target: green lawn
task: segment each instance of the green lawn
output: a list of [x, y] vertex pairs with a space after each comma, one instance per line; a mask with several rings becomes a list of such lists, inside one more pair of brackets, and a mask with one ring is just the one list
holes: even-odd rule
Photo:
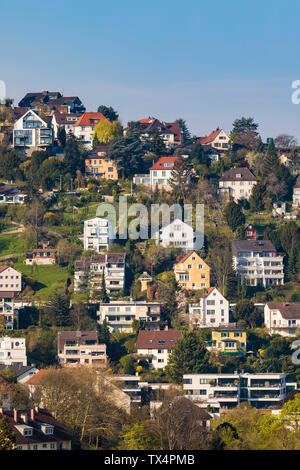
[[3, 256], [11, 254], [20, 254], [25, 253], [26, 249], [26, 245], [23, 234], [21, 233], [15, 233], [11, 234], [6, 234], [0, 235], [0, 257]]
[[59, 265], [35, 266], [33, 270], [31, 266], [26, 265], [23, 263], [24, 257], [14, 264], [14, 268], [21, 272], [22, 274], [34, 279], [36, 282], [35, 289], [34, 287], [35, 293], [32, 300], [45, 299], [49, 296], [61, 289], [64, 289], [66, 284], [67, 278], [71, 276], [66, 267], [60, 267]]

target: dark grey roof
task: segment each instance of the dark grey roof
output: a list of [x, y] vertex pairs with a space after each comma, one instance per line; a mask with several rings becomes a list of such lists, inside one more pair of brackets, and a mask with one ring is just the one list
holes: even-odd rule
[[270, 240], [234, 240], [232, 243], [232, 249], [233, 255], [237, 255], [238, 252], [249, 252], [251, 251], [259, 253], [267, 251], [271, 251], [276, 253], [276, 250], [273, 244]]
[[219, 181], [223, 182], [224, 181], [257, 181], [256, 177], [254, 176], [248, 168], [244, 167], [239, 167], [241, 168], [232, 168], [225, 172]]
[[300, 303], [284, 303], [268, 302], [267, 305], [268, 305], [270, 309], [279, 310], [283, 318], [288, 319], [300, 319]]

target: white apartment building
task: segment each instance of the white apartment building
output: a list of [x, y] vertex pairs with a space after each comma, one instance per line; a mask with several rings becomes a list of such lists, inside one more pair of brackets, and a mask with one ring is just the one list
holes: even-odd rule
[[22, 290], [22, 274], [13, 268], [13, 267], [6, 265], [0, 267], [0, 298], [9, 297], [13, 294], [14, 295], [19, 294]]
[[300, 175], [299, 175], [296, 181], [296, 183], [293, 190], [293, 206], [296, 207], [300, 207]]
[[161, 304], [156, 302], [131, 301], [112, 301], [109, 303], [100, 303], [98, 313], [97, 311], [98, 323], [102, 324], [105, 320], [111, 332], [121, 331], [122, 332], [132, 332], [132, 323], [135, 319], [146, 323], [147, 328], [158, 329], [162, 326], [164, 322], [160, 322]]
[[107, 253], [105, 254], [100, 254], [89, 257], [84, 257], [80, 260], [75, 262], [74, 283], [74, 291], [79, 293], [82, 289], [82, 283], [85, 282], [85, 278], [88, 277], [88, 290], [91, 291], [96, 290], [101, 288], [103, 272], [104, 275], [107, 292], [118, 291], [124, 288], [125, 276], [125, 263], [126, 253]]
[[0, 338], [0, 364], [8, 365], [19, 365], [26, 366], [27, 362], [26, 349], [25, 338], [13, 338], [6, 336]]
[[286, 375], [283, 373], [257, 373], [253, 374], [247, 373], [236, 373], [230, 374], [184, 374], [183, 379], [183, 387], [187, 398], [200, 403], [202, 402], [204, 406], [210, 405], [213, 410], [217, 413], [222, 409], [232, 408], [245, 401], [251, 404], [253, 407], [267, 409], [272, 407], [286, 398]]
[[90, 366], [105, 367], [107, 364], [106, 344], [99, 344], [97, 331], [60, 331], [58, 334], [58, 362], [62, 365], [85, 365]]
[[50, 124], [45, 121], [38, 115], [37, 111], [29, 110], [25, 114], [18, 119], [14, 124], [13, 135], [13, 144], [15, 148], [33, 149], [42, 149], [49, 146], [53, 144], [53, 131]]
[[269, 302], [265, 305], [264, 312], [264, 322], [270, 334], [280, 334], [281, 336], [292, 337], [296, 335], [297, 328], [300, 328], [300, 303], [283, 303]]
[[160, 244], [164, 247], [172, 247], [181, 248], [188, 251], [194, 249], [194, 234], [192, 226], [188, 224], [177, 218], [169, 224], [162, 227], [159, 231], [154, 234], [154, 238], [156, 242], [156, 244]]
[[219, 181], [219, 192], [228, 194], [230, 200], [234, 200], [236, 202], [242, 199], [249, 199], [253, 188], [257, 181], [256, 177], [253, 175], [249, 169], [245, 167], [239, 168], [232, 168], [225, 172]]
[[217, 288], [211, 286], [206, 295], [205, 293], [198, 304], [189, 304], [189, 322], [190, 326], [195, 328], [211, 327], [215, 327], [224, 326], [229, 324], [229, 303], [223, 295], [219, 292]]
[[240, 278], [242, 283], [245, 279], [246, 285], [252, 286], [265, 287], [272, 285], [284, 285], [283, 256], [278, 256], [275, 248], [271, 241], [267, 240], [234, 240], [232, 244], [233, 266]]
[[106, 219], [98, 217], [88, 219], [84, 220], [84, 250], [94, 250], [98, 252], [104, 251], [108, 249], [109, 245], [114, 241], [115, 237], [114, 233], [114, 229], [110, 221]]
[[145, 359], [148, 361], [150, 369], [162, 369], [167, 365], [169, 356], [173, 347], [175, 346], [177, 340], [182, 337], [182, 331], [171, 330], [155, 331], [150, 331], [140, 330], [139, 333], [136, 344], [137, 354], [135, 355], [136, 359]]

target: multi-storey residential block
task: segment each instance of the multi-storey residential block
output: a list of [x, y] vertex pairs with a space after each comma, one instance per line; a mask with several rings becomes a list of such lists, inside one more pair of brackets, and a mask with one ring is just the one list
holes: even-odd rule
[[99, 310], [97, 314], [99, 323], [101, 324], [105, 321], [112, 332], [118, 331], [127, 332], [132, 332], [132, 323], [135, 319], [145, 323], [146, 329], [164, 329], [165, 323], [160, 321], [161, 304], [156, 302], [130, 301], [112, 301], [109, 303], [100, 303]]
[[296, 207], [300, 207], [300, 175], [299, 175], [296, 181], [293, 191], [293, 206]]
[[96, 217], [84, 220], [84, 250], [94, 250], [98, 252], [105, 251], [114, 240], [115, 238], [114, 232], [114, 228], [109, 220], [103, 218]]
[[175, 345], [178, 339], [182, 337], [182, 332], [180, 331], [169, 329], [171, 330], [155, 331], [150, 331], [140, 330], [139, 333], [136, 344], [137, 354], [134, 356], [138, 359], [146, 359], [149, 363], [150, 368], [153, 369], [164, 368], [167, 364], [169, 355], [171, 352], [171, 350]]
[[228, 150], [229, 142], [229, 137], [223, 129], [216, 128], [218, 129], [212, 131], [209, 135], [210, 136], [200, 137], [198, 142], [202, 145], [209, 145], [214, 148], [222, 152], [223, 150], [223, 152]]
[[109, 253], [104, 254], [94, 255], [90, 257], [84, 257], [80, 260], [75, 262], [74, 285], [74, 292], [80, 292], [87, 287], [90, 292], [96, 291], [101, 289], [103, 273], [105, 281], [107, 292], [118, 291], [124, 288], [125, 272], [125, 261], [126, 253]]
[[37, 111], [29, 110], [14, 123], [13, 138], [13, 144], [15, 148], [23, 149], [26, 151], [40, 150], [48, 147], [53, 144], [53, 131], [50, 124], [45, 121], [38, 115]]
[[97, 331], [60, 331], [58, 334], [58, 360], [61, 365], [84, 365], [101, 367], [105, 367], [107, 364], [106, 344], [99, 344]]
[[229, 324], [229, 303], [226, 299], [215, 287], [211, 287], [205, 295], [204, 293], [198, 304], [189, 304], [189, 322], [190, 326], [194, 328], [209, 327], [215, 326], [215, 327], [227, 325]]
[[177, 261], [173, 268], [175, 274], [176, 280], [180, 286], [185, 289], [193, 289], [191, 290], [205, 289], [210, 287], [210, 268], [196, 252], [191, 250], [184, 256]]
[[21, 365], [26, 366], [27, 362], [26, 349], [25, 338], [13, 338], [6, 336], [0, 338], [0, 364], [8, 365]]
[[103, 145], [94, 148], [89, 152], [85, 161], [85, 175], [88, 177], [101, 178], [115, 181], [119, 179], [120, 173], [115, 162], [110, 158], [106, 155], [108, 146], [107, 145]]
[[0, 409], [0, 418], [4, 417], [8, 420], [10, 428], [15, 434], [15, 439], [14, 448], [17, 450], [71, 450], [71, 437], [66, 431], [47, 410], [36, 407], [31, 409], [19, 410], [8, 410]]
[[100, 120], [107, 120], [102, 113], [94, 112], [86, 112], [72, 125], [71, 131], [82, 143], [87, 150], [91, 150], [93, 146], [93, 141], [95, 128], [99, 121]]
[[13, 267], [6, 265], [0, 267], [0, 298], [10, 297], [12, 295], [16, 296], [21, 292], [22, 288], [22, 274], [13, 268]]
[[289, 303], [269, 302], [265, 305], [264, 312], [264, 322], [270, 334], [279, 334], [283, 336], [295, 336], [298, 328], [300, 328], [300, 303]]
[[24, 204], [26, 195], [23, 191], [16, 187], [9, 186], [5, 186], [0, 188], [0, 204]]
[[154, 238], [156, 242], [156, 244], [160, 244], [164, 247], [172, 247], [181, 248], [185, 250], [193, 250], [194, 246], [194, 234], [192, 226], [188, 224], [177, 218], [169, 224], [162, 227], [159, 231], [154, 234]]
[[253, 374], [247, 373], [233, 374], [184, 374], [183, 379], [185, 395], [193, 401], [202, 402], [205, 406], [209, 405], [218, 413], [221, 409], [232, 408], [236, 406], [241, 402], [249, 402], [254, 408], [271, 408], [286, 398], [286, 375], [282, 373], [259, 373]]
[[207, 348], [209, 351], [216, 352], [227, 355], [245, 355], [246, 351], [247, 335], [246, 331], [238, 328], [228, 326], [226, 327], [223, 326], [212, 330], [212, 340], [207, 342], [208, 345]]
[[249, 199], [253, 188], [257, 181], [256, 177], [253, 175], [249, 169], [245, 167], [239, 168], [232, 168], [224, 173], [219, 182], [219, 191], [227, 193], [230, 199], [236, 201], [244, 199]]
[[57, 250], [55, 249], [34, 249], [30, 250], [26, 250], [26, 258], [24, 262], [26, 264], [30, 265], [34, 264], [41, 265], [51, 265], [56, 263], [56, 256]]
[[283, 256], [278, 256], [275, 248], [271, 241], [267, 240], [234, 240], [232, 244], [233, 265], [242, 282], [245, 281], [246, 285], [261, 287], [266, 287], [270, 285], [280, 285], [284, 284], [283, 260]]

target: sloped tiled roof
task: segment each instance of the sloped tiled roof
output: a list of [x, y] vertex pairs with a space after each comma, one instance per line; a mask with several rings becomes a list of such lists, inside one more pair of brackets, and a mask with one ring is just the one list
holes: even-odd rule
[[267, 251], [276, 252], [276, 250], [273, 244], [270, 240], [234, 240], [232, 243], [232, 251], [234, 255], [238, 255], [236, 254], [241, 251], [244, 252], [262, 252]]
[[[173, 347], [178, 339], [182, 337], [182, 331], [170, 329], [171, 330], [151, 331], [146, 331], [144, 330], [140, 331], [137, 339], [136, 346], [137, 349], [169, 349]], [[159, 341], [164, 341], [164, 344], [159, 344]]]
[[268, 302], [267, 305], [268, 305], [270, 309], [279, 310], [283, 318], [288, 319], [300, 319], [300, 303], [284, 303]]
[[228, 181], [257, 181], [256, 177], [254, 176], [248, 168], [244, 167], [239, 167], [241, 168], [232, 168], [225, 172], [222, 176], [219, 181], [221, 182]]
[[95, 120], [99, 121], [100, 119], [108, 121], [108, 120], [102, 113], [94, 112], [86, 112], [81, 115], [81, 116], [73, 125], [73, 127], [82, 126], [90, 126], [97, 125], [93, 122], [91, 121]]
[[179, 157], [162, 157], [149, 169], [152, 170], [170, 170], [173, 168], [169, 166], [165, 166], [165, 164], [173, 163], [173, 164], [177, 161]]
[[222, 130], [223, 129], [217, 129], [213, 131], [208, 135], [210, 136], [200, 137], [198, 142], [201, 144], [207, 144], [212, 142], [219, 134]]

